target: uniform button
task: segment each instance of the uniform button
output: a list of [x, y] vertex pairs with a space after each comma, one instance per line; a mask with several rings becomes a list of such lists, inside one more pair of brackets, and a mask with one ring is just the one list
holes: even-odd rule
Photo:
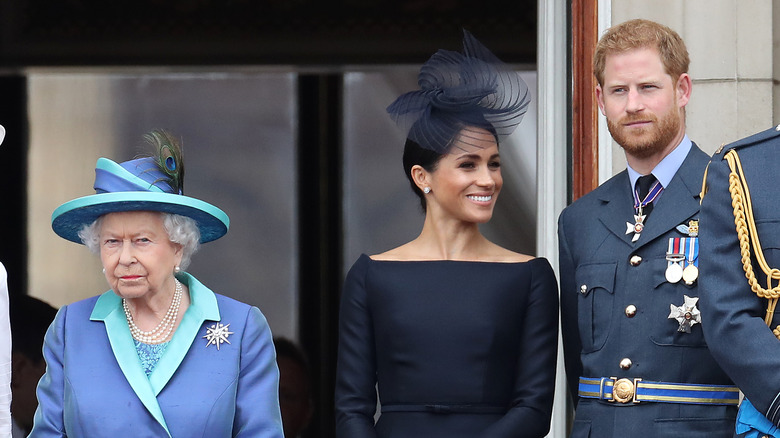
[[580, 287], [580, 291], [583, 295], [584, 294], [587, 292], [587, 286], [586, 284], [582, 284]]
[[621, 360], [619, 365], [621, 369], [626, 370], [627, 370], [632, 366], [632, 362], [629, 358], [625, 358]]
[[625, 313], [628, 318], [631, 318], [635, 316], [637, 309], [635, 305], [628, 305], [625, 309]]
[[642, 261], [642, 257], [638, 255], [633, 255], [630, 259], [630, 264], [635, 267], [640, 265]]

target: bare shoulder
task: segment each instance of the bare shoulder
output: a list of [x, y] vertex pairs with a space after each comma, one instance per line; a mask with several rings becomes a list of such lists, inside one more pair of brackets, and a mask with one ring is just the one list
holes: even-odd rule
[[415, 254], [415, 249], [412, 241], [400, 246], [378, 254], [370, 255], [371, 260], [386, 261], [404, 261], [413, 259], [413, 254]]
[[520, 253], [507, 249], [495, 244], [492, 244], [487, 257], [489, 261], [493, 262], [516, 263], [520, 263], [527, 262], [534, 259], [536, 257], [529, 255]]

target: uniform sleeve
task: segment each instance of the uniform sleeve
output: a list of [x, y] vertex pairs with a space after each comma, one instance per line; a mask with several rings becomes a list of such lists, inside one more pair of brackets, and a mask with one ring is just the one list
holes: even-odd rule
[[365, 285], [365, 274], [369, 259], [363, 255], [351, 269], [346, 278], [340, 306], [339, 325], [339, 339], [335, 397], [336, 425], [336, 437], [341, 438], [369, 438], [376, 437], [374, 426], [374, 416], [377, 404], [375, 387], [376, 383], [376, 359], [373, 329]]
[[9, 301], [7, 285], [7, 276], [4, 266], [0, 263], [0, 436], [10, 436], [11, 430], [11, 415], [10, 411], [11, 399], [11, 389], [10, 385], [11, 377], [11, 338], [9, 308]]
[[[728, 186], [729, 168], [726, 161], [714, 158], [709, 168], [707, 181], [708, 191], [703, 200], [700, 221], [700, 266], [699, 284], [702, 327], [707, 343], [714, 357], [756, 408], [775, 424], [780, 424], [780, 362], [780, 344], [764, 321], [767, 301], [759, 298], [751, 291], [742, 266], [739, 245]], [[762, 243], [777, 240], [778, 236], [761, 236]], [[762, 272], [754, 260], [754, 270], [758, 273]], [[769, 188], [752, 189], [753, 194]], [[762, 280], [761, 287], [767, 287]]]
[[283, 433], [279, 403], [279, 372], [277, 366], [271, 331], [265, 318], [257, 307], [251, 307], [242, 340], [239, 379], [236, 397], [236, 412], [234, 420], [233, 437], [250, 438], [283, 438]]
[[64, 330], [67, 313], [67, 306], [63, 306], [58, 312], [53, 322], [48, 329], [44, 339], [43, 354], [46, 364], [46, 370], [37, 387], [38, 406], [34, 418], [34, 425], [29, 437], [33, 438], [66, 437], [63, 417], [64, 403], [64, 376], [63, 363], [65, 346], [64, 341], [65, 337]]
[[558, 228], [559, 256], [560, 298], [561, 325], [564, 355], [564, 361], [567, 377], [568, 389], [576, 408], [578, 400], [578, 386], [579, 378], [582, 374], [582, 364], [580, 356], [582, 349], [578, 321], [578, 302], [579, 296], [575, 283], [575, 271], [576, 267], [573, 261], [566, 234], [566, 209], [559, 218]]
[[540, 437], [544, 436], [549, 432], [554, 394], [558, 345], [558, 291], [554, 272], [546, 259], [540, 258], [533, 261], [533, 268], [530, 292], [519, 337], [520, 343], [514, 394], [512, 406], [504, 417], [482, 433], [481, 438]]

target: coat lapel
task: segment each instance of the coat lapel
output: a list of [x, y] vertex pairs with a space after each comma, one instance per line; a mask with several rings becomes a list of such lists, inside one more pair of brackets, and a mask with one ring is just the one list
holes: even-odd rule
[[[155, 396], [159, 394], [172, 377], [184, 359], [191, 347], [199, 349], [196, 338], [204, 322], [208, 320], [219, 321], [220, 315], [215, 295], [195, 278], [187, 273], [183, 273], [178, 276], [181, 282], [188, 286], [191, 303], [164, 354], [148, 379]], [[206, 347], [205, 339], [201, 347]]]
[[609, 181], [610, 186], [600, 193], [601, 201], [604, 205], [599, 214], [599, 219], [605, 226], [609, 230], [619, 239], [629, 245], [633, 246], [632, 238], [633, 234], [626, 234], [626, 223], [631, 221], [632, 225], [634, 220], [633, 198], [630, 188], [630, 184], [627, 171], [623, 171], [615, 177]]
[[679, 225], [684, 223], [699, 212], [700, 206], [699, 200], [704, 169], [708, 160], [706, 155], [694, 144], [688, 155], [676, 173], [669, 185], [664, 191], [658, 201], [654, 206], [651, 214], [646, 221], [646, 226], [636, 244], [640, 246], [650, 242]]
[[91, 320], [104, 322], [112, 350], [122, 372], [138, 398], [152, 415], [162, 426], [170, 436], [163, 414], [149, 380], [143, 370], [121, 305], [121, 299], [110, 290], [101, 295], [96, 303], [90, 318]]
[[699, 199], [704, 169], [709, 157], [694, 144], [670, 183], [654, 206], [652, 213], [645, 221], [645, 227], [637, 241], [632, 243], [633, 233], [626, 234], [627, 222], [633, 223], [633, 197], [627, 171], [623, 171], [609, 181], [610, 186], [600, 194], [604, 207], [600, 213], [599, 220], [617, 237], [627, 244], [638, 248], [662, 235], [678, 225], [682, 224], [698, 213], [700, 206]]

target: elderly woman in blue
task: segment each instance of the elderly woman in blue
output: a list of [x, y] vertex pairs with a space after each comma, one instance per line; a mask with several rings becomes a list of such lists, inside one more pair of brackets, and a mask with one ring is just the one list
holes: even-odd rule
[[213, 241], [226, 233], [230, 222], [226, 214], [215, 206], [182, 194], [184, 169], [179, 146], [169, 134], [158, 130], [146, 136], [158, 152], [155, 157], [141, 158], [119, 164], [101, 157], [96, 164], [95, 195], [75, 199], [54, 210], [51, 227], [64, 239], [83, 244], [99, 255], [110, 290], [100, 295], [62, 307], [45, 337], [44, 354], [48, 367], [36, 390], [39, 401], [31, 437], [255, 437], [283, 438], [278, 398], [278, 375], [271, 332], [264, 316], [257, 308], [216, 294], [184, 270], [199, 243]]

